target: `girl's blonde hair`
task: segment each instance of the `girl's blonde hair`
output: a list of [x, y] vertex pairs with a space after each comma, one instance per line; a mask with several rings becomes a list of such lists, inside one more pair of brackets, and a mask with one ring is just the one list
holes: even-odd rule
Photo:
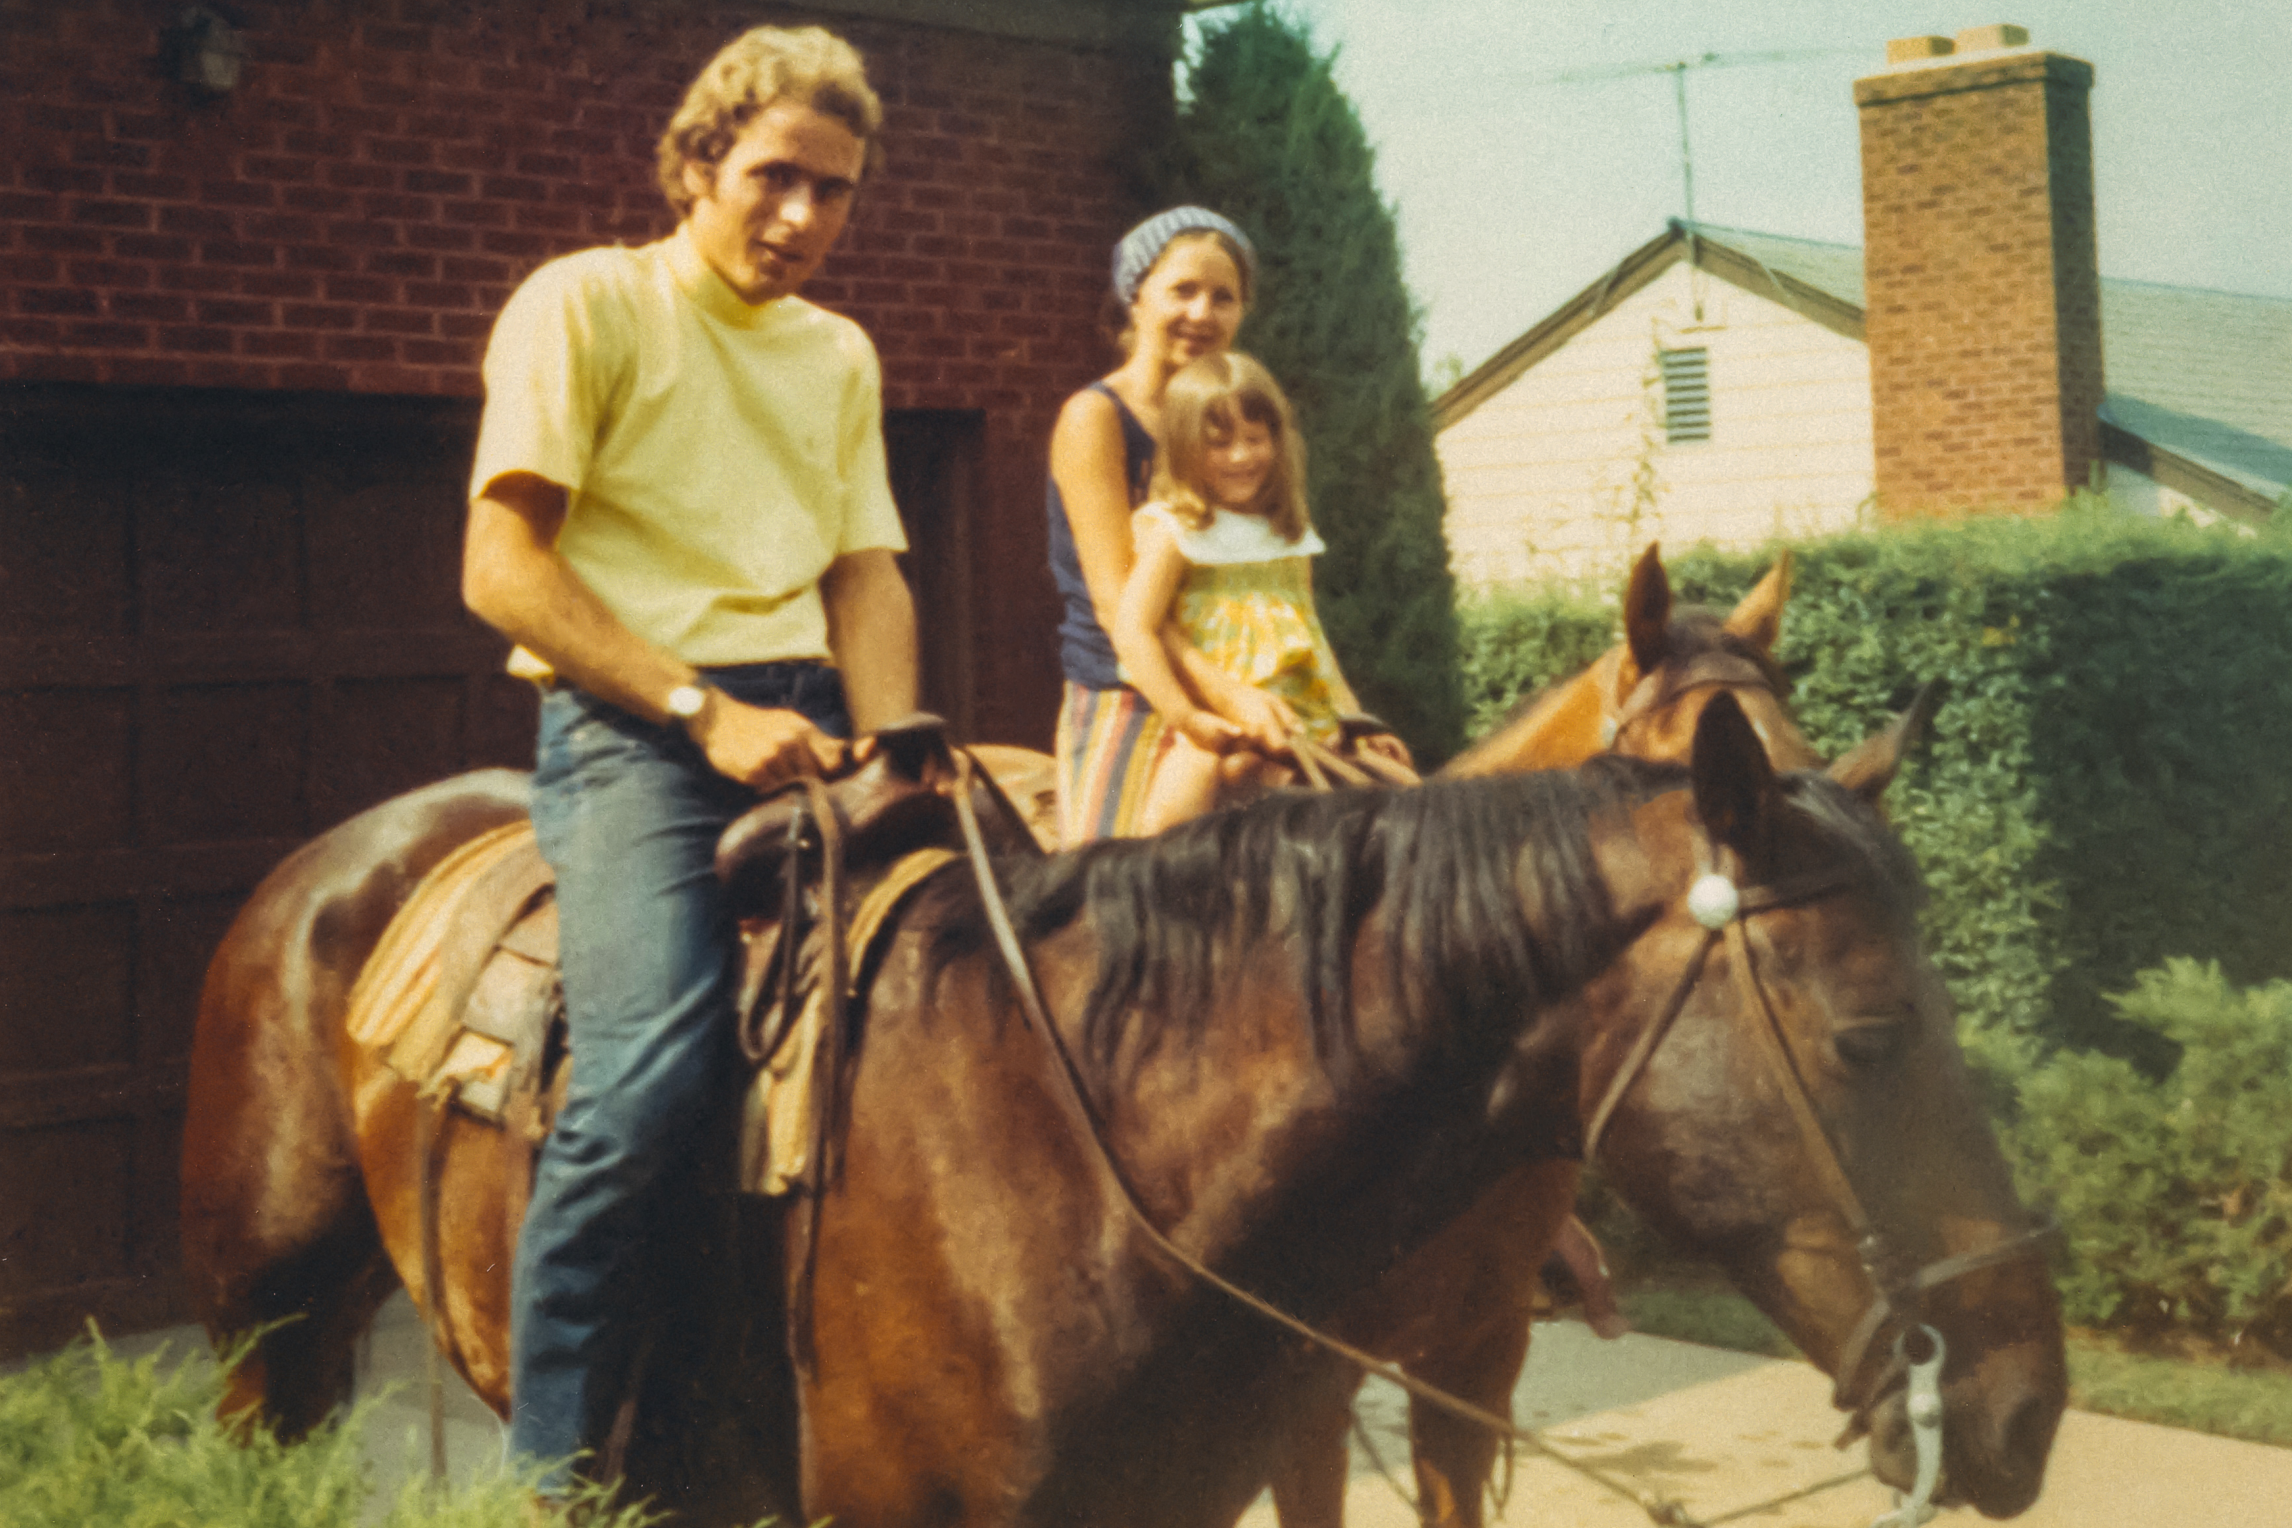
[[1171, 377], [1162, 404], [1163, 438], [1154, 462], [1149, 496], [1166, 503], [1182, 522], [1194, 529], [1206, 528], [1219, 506], [1199, 487], [1207, 478], [1206, 455], [1212, 447], [1224, 444], [1243, 420], [1263, 425], [1273, 435], [1276, 448], [1273, 466], [1251, 512], [1263, 513], [1283, 539], [1295, 542], [1311, 527], [1305, 493], [1306, 471], [1305, 447], [1287, 398], [1268, 370], [1248, 354], [1231, 351], [1198, 359]]

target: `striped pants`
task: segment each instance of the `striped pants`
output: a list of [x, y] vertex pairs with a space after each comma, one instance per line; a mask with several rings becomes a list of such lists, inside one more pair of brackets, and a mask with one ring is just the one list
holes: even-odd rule
[[1070, 849], [1101, 838], [1134, 836], [1153, 776], [1173, 739], [1146, 699], [1131, 688], [1091, 689], [1068, 681], [1064, 686], [1056, 736], [1057, 792], [1061, 846]]

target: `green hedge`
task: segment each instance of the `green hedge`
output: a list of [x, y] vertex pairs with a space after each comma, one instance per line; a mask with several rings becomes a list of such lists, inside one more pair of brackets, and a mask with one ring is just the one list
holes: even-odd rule
[[2123, 1060], [2090, 1052], [2062, 1051], [2024, 1078], [2008, 1140], [2028, 1186], [2054, 1201], [2066, 1234], [2059, 1285], [2068, 1319], [2081, 1324], [2152, 1332], [2173, 1327], [2234, 1344], [2249, 1336], [2282, 1352], [2292, 1343], [2292, 1004], [2292, 982], [2238, 990], [2214, 963], [2176, 960], [2141, 974], [2130, 993], [2110, 999], [2121, 1018], [2175, 1047], [2179, 1061], [2156, 1080]]
[[[1931, 890], [1930, 945], [1958, 1003], [1968, 1052], [1996, 1078], [2014, 1077], [2056, 1046], [2097, 1047], [2136, 1058], [2152, 1075], [2171, 1064], [2174, 1048], [2151, 1029], [2121, 1021], [2101, 998], [2172, 955], [2214, 960], [2238, 984], [2292, 974], [2292, 549], [2285, 539], [2130, 518], [2075, 500], [2058, 517], [1978, 519], [1800, 545], [1778, 656], [1796, 684], [1791, 704], [1817, 748], [1831, 755], [1876, 729], [1929, 678], [1948, 683], [1931, 735], [1888, 795], [1890, 815], [1921, 861]], [[1596, 605], [1579, 591], [1486, 599], [1465, 612], [1465, 665], [1477, 722], [1500, 711], [1503, 697], [1580, 667]], [[1724, 606], [1740, 598], [1772, 558], [1693, 553], [1669, 563], [1679, 597]]]
[[1493, 595], [1466, 604], [1460, 612], [1461, 643], [1459, 661], [1468, 736], [1477, 737], [1491, 730], [1521, 698], [1585, 668], [1619, 638], [1620, 587], [1603, 600], [1593, 593], [1573, 587]]

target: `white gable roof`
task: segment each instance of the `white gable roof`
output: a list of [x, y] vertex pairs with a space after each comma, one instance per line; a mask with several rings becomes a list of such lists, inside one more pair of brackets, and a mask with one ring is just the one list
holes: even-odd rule
[[[2102, 410], [2105, 454], [2225, 513], [2263, 515], [2292, 485], [2292, 301], [2104, 278], [2101, 301], [2106, 395]], [[1460, 382], [1435, 404], [1436, 428], [1446, 429], [1671, 264], [1685, 260], [1857, 340], [1863, 339], [1862, 252], [1857, 247], [1675, 220], [1667, 230]]]

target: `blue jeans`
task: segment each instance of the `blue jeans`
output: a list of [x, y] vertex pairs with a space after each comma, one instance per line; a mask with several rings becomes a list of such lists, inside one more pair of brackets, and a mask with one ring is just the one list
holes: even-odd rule
[[[562, 1488], [568, 1455], [602, 1445], [624, 1383], [639, 1313], [653, 1304], [645, 1278], [666, 1246], [689, 1242], [705, 1143], [721, 1139], [740, 1078], [732, 1026], [736, 929], [712, 870], [720, 831], [757, 800], [752, 790], [716, 773], [677, 725], [657, 725], [568, 687], [543, 699], [531, 810], [541, 851], [555, 872], [572, 1073], [569, 1096], [540, 1154], [512, 1274], [512, 1455], [551, 1464], [543, 1488]], [[709, 671], [724, 693], [751, 704], [796, 710], [837, 737], [851, 732], [839, 674], [820, 662], [778, 662]]]

